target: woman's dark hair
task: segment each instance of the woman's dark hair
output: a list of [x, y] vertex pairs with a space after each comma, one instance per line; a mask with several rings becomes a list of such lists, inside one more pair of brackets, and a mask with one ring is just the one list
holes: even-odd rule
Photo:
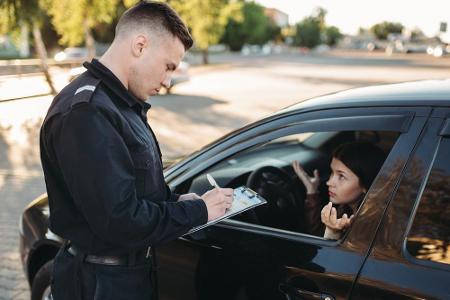
[[358, 176], [361, 186], [368, 190], [379, 171], [387, 155], [380, 148], [369, 142], [363, 141], [340, 144], [333, 152], [332, 156], [346, 165], [354, 174]]

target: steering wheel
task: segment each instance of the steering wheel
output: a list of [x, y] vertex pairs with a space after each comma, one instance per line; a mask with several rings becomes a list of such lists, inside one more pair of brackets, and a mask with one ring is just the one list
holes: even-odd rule
[[247, 187], [252, 189], [266, 199], [268, 203], [260, 206], [249, 212], [254, 211], [253, 220], [261, 225], [300, 232], [304, 230], [303, 214], [304, 200], [301, 195], [298, 184], [292, 179], [288, 173], [281, 169], [273, 166], [264, 166], [253, 171], [249, 176], [246, 183]]

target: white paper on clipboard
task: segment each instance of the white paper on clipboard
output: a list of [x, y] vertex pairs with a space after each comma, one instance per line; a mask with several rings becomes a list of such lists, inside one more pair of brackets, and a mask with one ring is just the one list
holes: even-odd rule
[[258, 206], [267, 203], [267, 201], [255, 192], [252, 190], [244, 186], [234, 189], [234, 198], [232, 206], [223, 216], [214, 220], [207, 222], [208, 223], [193, 228], [184, 235], [191, 234], [206, 227], [210, 226], [221, 221], [222, 220], [243, 212], [247, 210]]

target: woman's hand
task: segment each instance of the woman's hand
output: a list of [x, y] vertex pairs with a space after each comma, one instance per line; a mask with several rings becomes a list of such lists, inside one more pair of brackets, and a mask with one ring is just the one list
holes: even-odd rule
[[325, 224], [326, 228], [324, 237], [327, 238], [336, 239], [340, 238], [341, 233], [344, 229], [349, 228], [352, 222], [354, 215], [351, 215], [349, 218], [345, 212], [341, 218], [337, 218], [337, 213], [336, 208], [332, 207], [332, 202], [330, 202], [325, 206], [324, 206], [321, 212], [321, 221]]
[[304, 170], [300, 164], [296, 159], [292, 164], [294, 170], [296, 174], [303, 183], [305, 185], [307, 192], [307, 194], [313, 194], [317, 193], [320, 182], [319, 174], [318, 169], [314, 170], [314, 177], [310, 177]]

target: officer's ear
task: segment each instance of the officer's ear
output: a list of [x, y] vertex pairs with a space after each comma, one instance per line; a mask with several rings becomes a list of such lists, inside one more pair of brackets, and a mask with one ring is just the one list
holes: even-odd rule
[[133, 39], [132, 46], [132, 53], [134, 57], [140, 57], [144, 52], [148, 45], [148, 39], [145, 35], [141, 34], [139, 34]]

